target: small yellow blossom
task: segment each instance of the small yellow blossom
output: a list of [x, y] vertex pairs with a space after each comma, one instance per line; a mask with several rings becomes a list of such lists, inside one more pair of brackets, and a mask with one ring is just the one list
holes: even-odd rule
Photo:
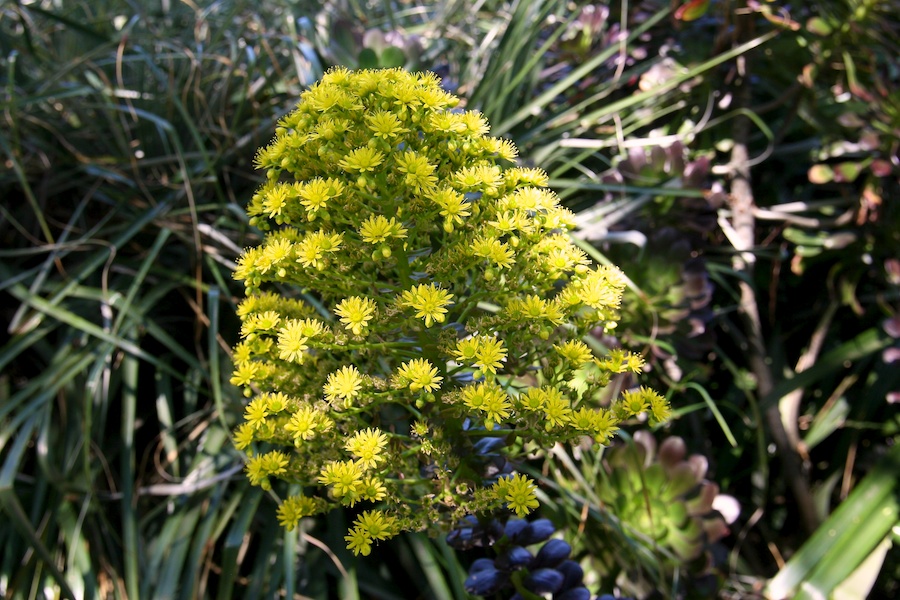
[[354, 525], [344, 539], [348, 542], [348, 547], [354, 554], [366, 556], [370, 554], [373, 541], [388, 539], [396, 535], [398, 528], [397, 518], [379, 511], [365, 511], [355, 520]]
[[345, 406], [357, 396], [362, 385], [363, 380], [357, 368], [352, 365], [348, 365], [330, 374], [324, 387], [325, 398], [330, 402], [334, 402], [339, 399], [344, 401]]
[[339, 196], [344, 192], [345, 186], [341, 181], [331, 178], [324, 179], [320, 178], [316, 178], [298, 186], [297, 194], [301, 198], [300, 204], [305, 207], [309, 216], [313, 217], [319, 211], [325, 208], [330, 200]]
[[256, 428], [251, 424], [246, 422], [239, 425], [236, 429], [233, 436], [235, 447], [239, 450], [244, 450], [250, 446], [254, 439]]
[[399, 382], [408, 382], [409, 391], [416, 392], [422, 390], [429, 392], [439, 389], [443, 377], [439, 376], [436, 368], [426, 359], [414, 359], [405, 363], [398, 369], [397, 376]]
[[508, 507], [515, 512], [518, 517], [523, 517], [539, 506], [535, 491], [536, 491], [536, 486], [534, 482], [526, 476], [519, 474], [513, 476], [501, 478], [493, 485], [497, 498], [506, 501]]
[[563, 344], [553, 346], [556, 351], [565, 361], [569, 362], [571, 367], [577, 368], [589, 362], [593, 359], [593, 353], [589, 347], [581, 341], [575, 340], [569, 340]]
[[269, 413], [267, 400], [265, 396], [259, 396], [250, 402], [245, 409], [244, 418], [246, 423], [257, 430], [265, 421]]
[[597, 443], [607, 443], [614, 434], [619, 429], [616, 424], [618, 422], [613, 412], [605, 409], [598, 409], [594, 414], [593, 430], [594, 438]]
[[479, 236], [474, 240], [471, 251], [474, 256], [485, 258], [490, 262], [501, 268], [510, 268], [514, 263], [514, 252], [506, 243], [499, 240], [499, 239], [487, 236]]
[[470, 363], [475, 360], [479, 345], [479, 339], [476, 335], [458, 340], [456, 349], [453, 352], [454, 357], [459, 361], [466, 363]]
[[378, 502], [384, 499], [387, 494], [387, 489], [382, 480], [375, 476], [368, 476], [360, 486], [360, 495], [363, 500], [374, 502]]
[[348, 543], [347, 548], [353, 552], [354, 556], [367, 556], [371, 553], [372, 543], [372, 538], [365, 530], [359, 527], [355, 527], [350, 530], [348, 534], [344, 536], [344, 540]]
[[543, 408], [546, 421], [545, 426], [546, 430], [549, 431], [556, 427], [561, 427], [566, 425], [569, 421], [572, 413], [570, 404], [567, 398], [563, 397], [559, 389], [553, 387], [544, 389], [545, 395], [545, 399]]
[[362, 482], [363, 470], [362, 465], [354, 461], [331, 461], [321, 469], [318, 481], [324, 485], [331, 486], [335, 496], [345, 504], [352, 506], [359, 500], [360, 492], [359, 488]]
[[444, 217], [445, 221], [445, 229], [449, 226], [456, 224], [462, 224], [464, 217], [471, 216], [471, 210], [463, 195], [459, 192], [451, 188], [443, 187], [429, 194], [428, 198], [440, 207], [440, 215]]
[[368, 428], [355, 433], [345, 444], [345, 449], [358, 459], [364, 469], [370, 469], [375, 467], [379, 463], [384, 461], [385, 457], [382, 452], [388, 441], [387, 436], [381, 431], [376, 428]]
[[287, 424], [284, 425], [284, 430], [293, 437], [295, 444], [299, 446], [299, 442], [308, 440], [314, 437], [320, 427], [321, 417], [317, 410], [309, 406], [304, 406], [299, 409], [292, 415]]
[[348, 171], [357, 171], [361, 173], [372, 171], [384, 161], [384, 153], [366, 146], [354, 150], [347, 154], [347, 156], [339, 161], [339, 166]]
[[319, 504], [315, 499], [301, 495], [287, 497], [280, 505], [277, 512], [278, 522], [288, 531], [292, 531], [297, 525], [301, 518], [313, 515], [317, 513], [319, 509]]
[[407, 151], [396, 158], [397, 171], [405, 175], [404, 180], [406, 185], [419, 192], [429, 190], [434, 186], [438, 178], [434, 175], [435, 167], [428, 162], [427, 158], [411, 151]]
[[304, 324], [301, 320], [289, 319], [280, 330], [278, 334], [278, 341], [279, 359], [303, 365], [304, 353], [308, 348], [307, 342], [309, 337], [303, 335]]
[[401, 296], [400, 306], [412, 308], [417, 311], [416, 317], [424, 319], [426, 327], [431, 327], [434, 322], [443, 323], [447, 312], [445, 307], [451, 304], [453, 295], [433, 284], [421, 284], [404, 291]]
[[371, 538], [379, 540], [385, 540], [393, 537], [396, 533], [397, 521], [396, 517], [388, 515], [383, 512], [375, 510], [369, 510], [362, 513], [356, 520], [354, 524], [358, 527], [365, 529]]
[[372, 215], [361, 224], [359, 231], [361, 239], [367, 243], [376, 244], [381, 243], [390, 238], [405, 238], [407, 235], [407, 229], [393, 217], [388, 219], [381, 215]]
[[652, 393], [650, 389], [642, 387], [637, 390], [627, 390], [623, 393], [619, 403], [620, 408], [629, 416], [635, 416], [645, 411], [649, 408], [648, 393]]
[[505, 391], [494, 383], [471, 384], [462, 390], [462, 403], [469, 408], [482, 412], [485, 416], [485, 428], [489, 430], [493, 429], [495, 423], [498, 423], [510, 415], [509, 411], [511, 404]]
[[375, 136], [387, 140], [391, 139], [409, 131], [395, 114], [387, 111], [376, 111], [375, 113], [366, 116], [366, 123]]
[[322, 271], [327, 265], [324, 259], [329, 254], [336, 252], [341, 247], [343, 234], [334, 234], [323, 231], [315, 231], [307, 234], [299, 243], [295, 244], [294, 249], [296, 260], [305, 267], [311, 267]]
[[248, 386], [254, 382], [260, 370], [260, 365], [257, 363], [249, 361], [241, 361], [236, 366], [233, 375], [230, 380], [231, 384], [239, 387]]
[[484, 371], [496, 374], [497, 370], [506, 359], [507, 352], [504, 346], [503, 341], [493, 336], [481, 336], [478, 340], [478, 346], [475, 355], [474, 365]]
[[335, 308], [335, 312], [347, 329], [352, 331], [354, 335], [361, 335], [362, 331], [368, 326], [368, 322], [373, 318], [377, 307], [372, 299], [353, 296], [342, 300]]

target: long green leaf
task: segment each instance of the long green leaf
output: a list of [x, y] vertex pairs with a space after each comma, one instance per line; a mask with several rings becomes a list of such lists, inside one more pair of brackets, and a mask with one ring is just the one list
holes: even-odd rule
[[899, 520], [900, 502], [898, 498], [898, 474], [900, 470], [900, 445], [894, 445], [888, 454], [866, 475], [849, 496], [817, 530], [769, 583], [766, 589], [769, 596], [774, 599], [790, 598], [801, 599], [827, 598], [833, 589], [853, 573], [856, 569], [881, 543]]

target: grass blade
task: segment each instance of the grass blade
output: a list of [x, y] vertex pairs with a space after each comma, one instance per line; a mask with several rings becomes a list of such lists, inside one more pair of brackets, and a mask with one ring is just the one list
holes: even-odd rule
[[897, 475], [900, 471], [900, 445], [895, 445], [876, 467], [860, 482], [850, 495], [816, 531], [768, 584], [766, 593], [773, 598], [815, 599], [828, 597], [832, 590], [853, 573], [857, 568], [882, 542], [898, 521], [900, 506]]

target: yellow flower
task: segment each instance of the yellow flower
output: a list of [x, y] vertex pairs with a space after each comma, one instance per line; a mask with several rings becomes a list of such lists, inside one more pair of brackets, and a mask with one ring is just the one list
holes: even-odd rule
[[468, 134], [476, 137], [480, 137], [485, 135], [489, 132], [490, 128], [486, 119], [480, 113], [473, 111], [468, 111], [463, 114], [463, 123], [465, 124]]
[[379, 462], [383, 462], [385, 458], [381, 453], [388, 441], [387, 436], [381, 431], [376, 428], [367, 428], [367, 429], [359, 431], [345, 443], [345, 449], [356, 457], [363, 468], [368, 469], [375, 467]]
[[644, 363], [644, 359], [640, 356], [622, 349], [611, 349], [603, 359], [596, 359], [596, 363], [603, 369], [615, 373], [633, 372], [638, 373], [642, 371]]
[[277, 476], [284, 474], [289, 463], [288, 457], [284, 452], [278, 451], [271, 451], [262, 456], [264, 467], [268, 474]]
[[474, 361], [479, 347], [479, 338], [474, 336], [458, 340], [457, 347], [453, 352], [454, 357], [459, 361], [467, 363]]
[[302, 440], [308, 440], [316, 435], [318, 426], [320, 421], [320, 415], [313, 407], [305, 406], [295, 412], [284, 426], [284, 430], [292, 436], [296, 446]]
[[397, 378], [401, 385], [405, 385], [407, 381], [409, 388], [413, 393], [422, 390], [429, 392], [439, 389], [443, 377], [437, 375], [438, 371], [427, 359], [414, 359], [405, 363], [398, 369]]
[[330, 199], [340, 196], [344, 190], [344, 185], [341, 181], [331, 178], [326, 179], [316, 178], [302, 184], [297, 185], [297, 193], [301, 199], [299, 203], [306, 208], [308, 216], [312, 219], [318, 211], [325, 208]]
[[555, 388], [548, 388], [544, 390], [545, 394], [544, 411], [546, 421], [545, 427], [548, 432], [555, 427], [560, 426], [564, 426], [569, 422], [572, 412], [567, 399], [563, 397], [559, 389]]
[[507, 170], [504, 174], [506, 179], [510, 180], [513, 184], [524, 184], [540, 188], [546, 188], [549, 184], [549, 176], [543, 169], [537, 168], [529, 168], [517, 167]]
[[255, 433], [255, 427], [249, 423], [246, 422], [239, 425], [235, 431], [233, 437], [235, 447], [239, 450], [245, 450], [253, 442]]
[[301, 495], [287, 497], [280, 505], [277, 512], [277, 516], [280, 524], [288, 531], [292, 531], [303, 517], [310, 516], [318, 512], [318, 504], [315, 499]]
[[359, 229], [360, 236], [365, 242], [373, 244], [381, 243], [392, 237], [399, 238], [405, 238], [407, 235], [407, 229], [393, 217], [389, 220], [381, 215], [373, 215], [364, 220]]
[[543, 412], [545, 401], [546, 403], [546, 393], [539, 388], [530, 388], [526, 394], [520, 394], [518, 398], [518, 405], [524, 410], [532, 412]]
[[387, 140], [391, 139], [409, 131], [407, 128], [403, 127], [399, 118], [393, 113], [385, 111], [378, 111], [365, 117], [368, 126], [375, 136]]
[[280, 330], [278, 334], [278, 341], [279, 359], [303, 365], [304, 353], [308, 348], [307, 343], [309, 337], [303, 336], [303, 322], [299, 320], [289, 319]]
[[321, 469], [318, 481], [324, 485], [330, 485], [336, 497], [346, 504], [353, 506], [359, 498], [359, 488], [362, 481], [363, 470], [361, 465], [354, 461], [331, 461]]
[[514, 263], [514, 252], [506, 243], [489, 236], [479, 236], [475, 240], [471, 248], [472, 255], [484, 258], [501, 268], [510, 268]]
[[362, 513], [356, 520], [354, 524], [357, 527], [363, 528], [371, 538], [379, 540], [385, 540], [392, 537], [396, 534], [397, 518], [376, 510], [369, 510]]
[[337, 251], [341, 246], [343, 239], [343, 234], [335, 234], [324, 231], [316, 231], [307, 233], [301, 241], [293, 246], [297, 261], [305, 267], [311, 267], [322, 271], [328, 264], [323, 260], [326, 255]]
[[469, 408], [485, 413], [485, 427], [489, 430], [493, 429], [494, 424], [508, 417], [511, 406], [507, 393], [494, 383], [471, 384], [462, 390], [462, 403]]
[[439, 214], [445, 218], [445, 222], [452, 225], [453, 223], [462, 224], [464, 218], [471, 214], [470, 208], [463, 195], [459, 192], [450, 188], [445, 187], [431, 193], [427, 197], [441, 208]]
[[491, 138], [487, 138], [482, 142], [486, 150], [491, 153], [497, 154], [500, 159], [512, 162], [518, 157], [518, 150], [513, 142], [507, 139]]
[[385, 498], [387, 494], [387, 490], [382, 480], [374, 476], [368, 476], [362, 484], [360, 494], [363, 499], [368, 501], [377, 502]]
[[434, 175], [435, 167], [428, 162], [427, 158], [412, 151], [407, 151], [400, 155], [396, 160], [397, 170], [405, 175], [405, 183], [413, 189], [419, 192], [431, 189], [437, 181], [437, 177]]
[[362, 378], [357, 368], [352, 365], [348, 365], [330, 374], [324, 387], [325, 398], [331, 403], [339, 399], [343, 400], [346, 407], [358, 393], [362, 385]]
[[269, 414], [275, 415], [287, 409], [290, 401], [288, 397], [282, 393], [279, 392], [275, 393], [269, 393], [265, 395], [266, 404]]
[[250, 402], [245, 409], [244, 418], [246, 423], [250, 425], [254, 429], [258, 429], [265, 421], [269, 413], [267, 400], [265, 396], [259, 396]]
[[247, 361], [243, 361], [238, 363], [230, 380], [231, 384], [239, 387], [251, 385], [254, 381], [260, 370], [260, 366], [258, 363]]
[[671, 415], [671, 407], [668, 401], [662, 396], [656, 392], [651, 390], [648, 390], [651, 420], [654, 423], [662, 423], [668, 420]]
[[582, 303], [593, 308], [600, 310], [617, 308], [620, 303], [625, 286], [624, 276], [616, 269], [603, 266], [591, 271], [580, 280], [572, 282], [563, 289], [561, 296], [571, 305]]
[[348, 153], [344, 158], [339, 161], [339, 166], [348, 171], [357, 171], [361, 173], [369, 171], [372, 171], [384, 161], [384, 154], [377, 150], [364, 146]]
[[472, 364], [484, 371], [496, 374], [497, 368], [501, 367], [506, 358], [507, 352], [504, 346], [503, 341], [493, 336], [481, 336], [478, 340], [478, 347], [475, 353], [476, 360]]
[[532, 480], [522, 474], [517, 474], [512, 477], [505, 477], [498, 480], [493, 486], [496, 497], [502, 501], [506, 501], [509, 508], [515, 511], [518, 517], [523, 517], [539, 506], [535, 491], [537, 487]]
[[370, 320], [374, 317], [376, 306], [373, 300], [356, 296], [352, 296], [341, 301], [335, 308], [335, 313], [341, 317], [340, 321], [345, 324], [346, 328], [352, 331], [354, 335], [360, 335], [363, 329], [367, 327]]
[[628, 416], [635, 416], [643, 412], [649, 408], [648, 396], [653, 394], [652, 390], [642, 387], [637, 390], [628, 390], [623, 393], [619, 405], [625, 411]]
[[416, 317], [424, 319], [426, 327], [431, 327], [434, 322], [444, 322], [447, 311], [445, 307], [451, 304], [453, 295], [433, 284], [421, 284], [404, 291], [401, 296], [400, 306], [412, 308], [417, 311]]
[[357, 527], [350, 530], [348, 534], [343, 537], [348, 543], [347, 548], [352, 551], [355, 556], [362, 555], [367, 556], [371, 553], [372, 539], [364, 529]]
[[607, 443], [619, 428], [616, 426], [617, 420], [613, 412], [605, 409], [599, 409], [594, 413], [593, 432], [595, 441], [599, 443]]
[[248, 477], [252, 485], [256, 485], [265, 490], [271, 489], [271, 485], [268, 480], [268, 476], [278, 476], [284, 474], [289, 463], [289, 459], [285, 453], [278, 451], [272, 451], [262, 455], [258, 455], [249, 459], [246, 466]]
[[263, 208], [270, 218], [276, 218], [281, 216], [288, 203], [290, 196], [290, 187], [283, 183], [277, 183], [266, 190], [263, 202]]
[[570, 363], [575, 368], [580, 367], [593, 359], [593, 354], [591, 350], [587, 345], [580, 341], [570, 340], [561, 345], [554, 345], [553, 347], [562, 358]]

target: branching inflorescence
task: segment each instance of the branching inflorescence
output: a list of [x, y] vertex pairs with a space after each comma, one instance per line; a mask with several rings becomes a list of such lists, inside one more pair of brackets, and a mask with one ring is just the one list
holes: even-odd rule
[[[278, 519], [290, 530], [303, 518], [341, 505], [362, 507], [345, 539], [356, 554], [369, 554], [372, 544], [406, 530], [438, 530], [469, 514], [507, 509], [522, 517], [537, 506], [535, 481], [513, 472], [516, 458], [554, 444], [587, 438], [606, 444], [621, 421], [646, 412], [653, 421], [665, 420], [670, 409], [664, 397], [642, 387], [603, 407], [597, 400], [615, 374], [641, 371], [642, 358], [621, 349], [598, 354], [582, 341], [594, 328], [615, 328], [625, 278], [614, 267], [592, 266], [586, 254], [569, 241], [572, 215], [547, 188], [546, 172], [515, 165], [517, 150], [509, 141], [488, 136], [489, 127], [481, 113], [456, 109], [459, 99], [441, 89], [437, 76], [396, 70], [333, 70], [303, 95], [297, 109], [280, 121], [274, 140], [259, 152], [256, 163], [268, 176], [247, 208], [253, 225], [266, 233], [263, 242], [242, 254], [234, 276], [245, 283], [247, 296], [239, 305], [242, 339], [235, 348], [233, 382], [251, 399], [233, 439], [248, 454], [247, 471], [250, 482], [270, 490], [272, 478], [295, 484], [304, 491], [281, 501]], [[507, 468], [496, 465], [498, 447]]]

